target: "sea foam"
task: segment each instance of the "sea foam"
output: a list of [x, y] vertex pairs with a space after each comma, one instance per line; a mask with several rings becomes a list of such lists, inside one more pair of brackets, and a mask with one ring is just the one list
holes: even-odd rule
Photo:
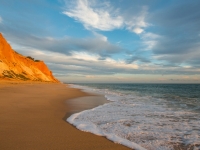
[[105, 89], [93, 89], [89, 87], [73, 85], [70, 86], [82, 89], [88, 92], [95, 92], [100, 94], [104, 94], [107, 99], [113, 101], [110, 103], [108, 103], [90, 110], [86, 110], [82, 112], [74, 114], [67, 119], [67, 121], [75, 126], [79, 129], [83, 131], [90, 132], [97, 135], [104, 136], [110, 140], [114, 142], [119, 143], [131, 148], [138, 150], [142, 150], [146, 149], [151, 150], [169, 150], [177, 148], [186, 149], [190, 149], [190, 148], [195, 150], [200, 149], [200, 117], [198, 113], [188, 111], [174, 108], [168, 107], [168, 103], [164, 99], [154, 98], [146, 96], [142, 97], [141, 96], [129, 95]]

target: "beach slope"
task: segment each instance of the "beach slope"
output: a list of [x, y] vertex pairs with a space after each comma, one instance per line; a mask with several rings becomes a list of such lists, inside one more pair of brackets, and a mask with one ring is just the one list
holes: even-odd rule
[[103, 137], [94, 135], [90, 133], [80, 131], [65, 121], [67, 116], [71, 113], [81, 109], [87, 108], [87, 100], [84, 104], [80, 103], [80, 99], [76, 101], [76, 105], [72, 104], [72, 102], [66, 104], [66, 100], [67, 100], [79, 97], [91, 96], [77, 89], [70, 88], [63, 84], [44, 83], [18, 82], [0, 82], [0, 149], [5, 150], [12, 150], [35, 149], [40, 150], [49, 149], [56, 150], [54, 149], [65, 150], [103, 150], [101, 149], [108, 150], [124, 150], [129, 148], [123, 146], [112, 142]]

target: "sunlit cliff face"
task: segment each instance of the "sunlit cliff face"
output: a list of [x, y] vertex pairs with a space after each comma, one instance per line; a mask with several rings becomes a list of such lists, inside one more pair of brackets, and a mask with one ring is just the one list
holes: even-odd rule
[[14, 51], [1, 34], [0, 35], [0, 79], [18, 80], [22, 80], [27, 81], [27, 80], [36, 81], [58, 82], [60, 82], [58, 80], [53, 77], [52, 73], [48, 68], [43, 61], [37, 60], [35, 60], [31, 57], [26, 57]]

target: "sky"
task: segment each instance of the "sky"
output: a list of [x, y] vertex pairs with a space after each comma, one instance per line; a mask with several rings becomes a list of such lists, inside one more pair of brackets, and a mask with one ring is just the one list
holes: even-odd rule
[[102, 83], [200, 83], [200, 8], [200, 0], [129, 0], [31, 0], [0, 0], [0, 31], [10, 44], [14, 50], [26, 56], [31, 56], [38, 60], [43, 60], [52, 71], [55, 77], [64, 82], [69, 83], [95, 82]]

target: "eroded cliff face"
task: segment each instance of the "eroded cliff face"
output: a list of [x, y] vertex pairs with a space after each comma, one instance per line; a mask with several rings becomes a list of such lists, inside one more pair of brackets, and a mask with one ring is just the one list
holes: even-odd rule
[[1, 33], [0, 34], [0, 80], [11, 80], [38, 81], [56, 82], [60, 82], [58, 80], [53, 77], [52, 73], [48, 68], [43, 61], [36, 61], [30, 57], [26, 57], [20, 54], [19, 54], [13, 50]]

